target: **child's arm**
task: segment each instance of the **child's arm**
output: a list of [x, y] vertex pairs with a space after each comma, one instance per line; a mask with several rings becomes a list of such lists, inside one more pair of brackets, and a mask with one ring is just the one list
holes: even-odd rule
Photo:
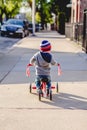
[[52, 65], [58, 66], [59, 62], [58, 64], [57, 61], [56, 62], [52, 56], [51, 65]]
[[53, 65], [58, 66], [58, 75], [61, 75], [62, 74], [61, 65], [52, 58], [51, 63]]
[[58, 74], [59, 76], [63, 73], [62, 72], [60, 64], [53, 60], [51, 64], [57, 66], [58, 66]]
[[35, 65], [36, 60], [34, 56], [30, 59], [30, 64]]

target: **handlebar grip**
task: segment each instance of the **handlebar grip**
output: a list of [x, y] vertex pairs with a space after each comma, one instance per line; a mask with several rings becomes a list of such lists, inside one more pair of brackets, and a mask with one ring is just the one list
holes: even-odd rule
[[29, 63], [27, 66], [28, 67], [29, 66], [33, 66], [33, 65]]
[[58, 75], [60, 76], [62, 73], [61, 67], [59, 63], [58, 65]]
[[59, 62], [58, 65], [59, 66], [60, 66]]

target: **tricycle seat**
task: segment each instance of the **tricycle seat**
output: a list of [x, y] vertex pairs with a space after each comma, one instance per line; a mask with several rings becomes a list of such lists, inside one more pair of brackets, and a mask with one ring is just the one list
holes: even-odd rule
[[42, 82], [46, 82], [47, 83], [48, 82], [48, 78], [41, 78], [40, 81]]

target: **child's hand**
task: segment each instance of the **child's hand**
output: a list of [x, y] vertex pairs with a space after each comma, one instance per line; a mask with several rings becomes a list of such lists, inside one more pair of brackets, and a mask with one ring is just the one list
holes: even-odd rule
[[60, 76], [62, 73], [61, 67], [59, 63], [58, 64], [58, 75]]
[[33, 65], [29, 63], [27, 66], [33, 66]]

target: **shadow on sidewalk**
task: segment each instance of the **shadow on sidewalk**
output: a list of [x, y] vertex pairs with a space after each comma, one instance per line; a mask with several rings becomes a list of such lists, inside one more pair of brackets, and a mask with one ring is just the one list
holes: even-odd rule
[[[42, 103], [44, 103], [55, 107], [57, 107], [52, 109], [58, 109], [64, 108], [63, 109], [78, 110], [77, 109], [83, 110], [87, 110], [87, 98], [86, 98], [79, 96], [67, 93], [60, 93], [58, 94], [53, 94], [53, 98], [52, 102], [46, 101], [45, 99], [45, 102], [42, 98]], [[53, 108], [49, 108], [51, 109]]]

